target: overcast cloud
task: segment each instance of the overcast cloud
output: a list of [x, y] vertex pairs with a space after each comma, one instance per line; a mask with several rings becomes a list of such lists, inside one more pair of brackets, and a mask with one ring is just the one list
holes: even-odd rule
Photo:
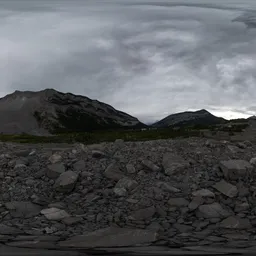
[[153, 122], [175, 112], [205, 108], [215, 114], [226, 118], [245, 117], [256, 114], [256, 0], [197, 0], [141, 1], [121, 0], [117, 1], [57, 0], [0, 0], [0, 96], [19, 90], [38, 90], [46, 88], [54, 88], [61, 91], [84, 95], [107, 103], [138, 118], [144, 122]]

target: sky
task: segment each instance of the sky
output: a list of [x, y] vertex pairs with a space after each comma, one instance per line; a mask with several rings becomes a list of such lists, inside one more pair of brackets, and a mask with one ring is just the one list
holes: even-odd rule
[[116, 108], [139, 118], [142, 122], [149, 123], [159, 120], [170, 114], [190, 110], [206, 109], [214, 114], [228, 119], [246, 117], [256, 114], [256, 0], [171, 0], [167, 1], [155, 0], [101, 0], [0, 0], [0, 97], [17, 90], [41, 90], [47, 88], [53, 88], [60, 91], [83, 95], [109, 104]]

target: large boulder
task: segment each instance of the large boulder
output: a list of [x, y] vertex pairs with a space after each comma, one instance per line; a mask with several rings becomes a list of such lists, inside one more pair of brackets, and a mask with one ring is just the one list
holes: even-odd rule
[[135, 246], [139, 244], [146, 244], [154, 242], [157, 240], [157, 233], [149, 230], [133, 229], [127, 228], [111, 227], [107, 227], [109, 228], [102, 229], [87, 233], [86, 235], [81, 235], [73, 237], [65, 241], [60, 242], [59, 245], [62, 247], [91, 248], [110, 247], [116, 247]]
[[233, 160], [221, 161], [220, 163], [220, 167], [226, 179], [234, 180], [238, 180], [241, 178], [243, 178], [248, 177], [253, 169], [253, 166], [248, 162], [244, 160], [240, 160], [232, 159]]
[[71, 171], [67, 171], [63, 173], [62, 173], [56, 181], [54, 186], [57, 191], [65, 193], [63, 192], [66, 192], [67, 193], [72, 191], [73, 190], [75, 185], [78, 178], [78, 176], [75, 172]]

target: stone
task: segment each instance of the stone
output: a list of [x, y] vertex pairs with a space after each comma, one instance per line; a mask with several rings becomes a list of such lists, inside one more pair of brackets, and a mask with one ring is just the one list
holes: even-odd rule
[[154, 215], [156, 211], [155, 207], [151, 206], [152, 207], [143, 208], [145, 209], [140, 209], [132, 213], [129, 217], [129, 219], [134, 220], [150, 220]]
[[149, 170], [157, 172], [160, 171], [160, 167], [154, 164], [152, 161], [148, 160], [143, 160], [142, 163], [143, 167], [144, 166]]
[[83, 218], [81, 217], [66, 217], [62, 219], [61, 219], [64, 224], [69, 226], [72, 225], [79, 223], [83, 221]]
[[214, 199], [215, 195], [215, 194], [209, 190], [207, 189], [202, 189], [197, 191], [196, 191], [192, 193], [193, 196], [198, 197], [213, 197]]
[[244, 202], [242, 203], [237, 203], [235, 206], [235, 207], [234, 211], [239, 213], [240, 212], [241, 212], [249, 210], [250, 206], [248, 202]]
[[75, 172], [71, 171], [67, 171], [63, 173], [62, 173], [56, 181], [54, 186], [56, 190], [60, 192], [67, 193], [71, 192], [73, 190], [78, 178], [78, 176]]
[[85, 161], [84, 160], [80, 160], [76, 162], [73, 164], [74, 171], [77, 172], [82, 172], [85, 168]]
[[236, 216], [231, 216], [225, 219], [220, 223], [220, 227], [222, 228], [233, 229], [248, 229], [252, 228], [252, 226], [249, 219], [244, 218], [240, 218]]
[[92, 150], [92, 157], [97, 158], [104, 158], [106, 156], [105, 153], [99, 150]]
[[114, 188], [114, 190], [113, 190], [116, 195], [120, 197], [123, 197], [127, 195], [128, 194], [126, 189], [124, 188]]
[[176, 193], [180, 192], [181, 190], [176, 188], [172, 186], [166, 182], [158, 182], [157, 185], [159, 187], [165, 191], [167, 192]]
[[49, 159], [49, 161], [53, 164], [57, 163], [62, 161], [62, 156], [56, 153], [55, 153], [52, 155], [51, 156]]
[[125, 177], [124, 173], [121, 172], [117, 164], [115, 163], [113, 163], [109, 165], [106, 169], [104, 173], [104, 176], [109, 179], [116, 181], [118, 181], [124, 177]]
[[140, 244], [146, 244], [155, 242], [157, 239], [157, 233], [153, 231], [149, 230], [134, 229], [114, 227], [107, 227], [109, 228], [102, 229], [87, 233], [83, 235], [76, 236], [64, 241], [59, 242], [59, 246], [64, 247], [88, 248], [113, 247], [121, 247], [134, 246]]
[[56, 221], [61, 220], [65, 218], [69, 217], [69, 214], [64, 210], [56, 208], [49, 208], [41, 210], [41, 214], [42, 214], [49, 220], [54, 220]]
[[47, 168], [46, 173], [47, 177], [49, 177], [51, 179], [55, 179], [59, 177], [60, 175], [61, 174], [65, 172], [65, 165], [64, 167], [63, 163], [53, 163], [55, 164], [48, 165]]
[[126, 167], [127, 172], [131, 174], [137, 173], [136, 172], [136, 170], [133, 164], [127, 164]]
[[168, 200], [168, 204], [173, 207], [181, 207], [188, 206], [189, 204], [188, 200], [187, 200], [184, 198], [171, 198]]
[[201, 205], [205, 202], [204, 201], [203, 197], [199, 196], [196, 196], [196, 198], [195, 196], [189, 204], [188, 207], [190, 211], [194, 211], [195, 210]]
[[237, 187], [231, 184], [226, 182], [226, 181], [222, 179], [222, 180], [214, 185], [213, 186], [214, 188], [223, 194], [231, 198], [236, 197], [238, 193], [238, 191]]
[[25, 233], [21, 230], [17, 228], [8, 226], [4, 224], [1, 224], [0, 222], [0, 235], [16, 235]]
[[216, 203], [200, 205], [198, 208], [197, 212], [197, 216], [199, 217], [208, 218], [217, 218], [221, 217], [224, 218], [230, 216], [230, 214], [227, 210], [223, 209], [221, 205], [219, 203], [215, 202]]
[[176, 223], [172, 226], [180, 232], [181, 233], [185, 233], [190, 232], [194, 229], [193, 228], [192, 226]]
[[250, 163], [251, 165], [256, 166], [256, 157], [252, 158], [251, 157]]
[[162, 228], [162, 227], [159, 223], [155, 222], [152, 222], [148, 227], [147, 225], [147, 229], [155, 232], [159, 232]]
[[55, 242], [49, 241], [41, 241], [33, 240], [31, 241], [17, 241], [6, 243], [6, 245], [13, 247], [30, 248], [34, 248], [51, 249], [56, 249], [56, 246]]
[[177, 173], [178, 172], [184, 171], [188, 166], [189, 168], [189, 163], [184, 160], [183, 158], [178, 155], [171, 153], [168, 153], [164, 154], [162, 163], [165, 173], [165, 174], [170, 176]]
[[65, 203], [61, 202], [56, 202], [48, 204], [48, 208], [52, 208], [65, 209], [66, 207]]
[[30, 218], [38, 215], [42, 209], [41, 206], [34, 204], [28, 201], [12, 201], [6, 203], [5, 206], [10, 212], [11, 216], [15, 218]]
[[138, 185], [137, 181], [131, 179], [126, 177], [125, 177], [121, 179], [117, 182], [117, 183], [115, 187], [118, 188], [123, 188], [127, 190], [128, 191], [130, 191], [136, 188]]
[[221, 161], [220, 163], [220, 167], [224, 174], [225, 178], [232, 180], [237, 180], [241, 178], [248, 177], [253, 169], [253, 166], [248, 162], [244, 160], [240, 160], [232, 159], [234, 160]]

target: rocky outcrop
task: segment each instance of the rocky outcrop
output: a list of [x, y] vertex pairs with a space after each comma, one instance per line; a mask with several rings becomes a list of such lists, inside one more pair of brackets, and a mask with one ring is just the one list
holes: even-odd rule
[[244, 143], [245, 147], [238, 151], [231, 151], [229, 146], [238, 147], [238, 143], [223, 141], [212, 141], [215, 147], [209, 147], [209, 143], [204, 138], [189, 138], [187, 139], [146, 141], [142, 142], [126, 142], [119, 140], [113, 143], [103, 143], [99, 145], [86, 145], [78, 144], [66, 146], [54, 145], [50, 148], [43, 145], [21, 145], [4, 143], [0, 143], [0, 180], [1, 184], [0, 203], [0, 243], [6, 246], [30, 248], [66, 249], [79, 248], [85, 249], [92, 248], [119, 247], [130, 246], [143, 248], [147, 246], [169, 248], [194, 248], [199, 245], [202, 250], [204, 245], [222, 248], [251, 248], [255, 246], [256, 208], [255, 200], [256, 182], [254, 177], [255, 167], [249, 163], [256, 155], [256, 146], [252, 143]]

